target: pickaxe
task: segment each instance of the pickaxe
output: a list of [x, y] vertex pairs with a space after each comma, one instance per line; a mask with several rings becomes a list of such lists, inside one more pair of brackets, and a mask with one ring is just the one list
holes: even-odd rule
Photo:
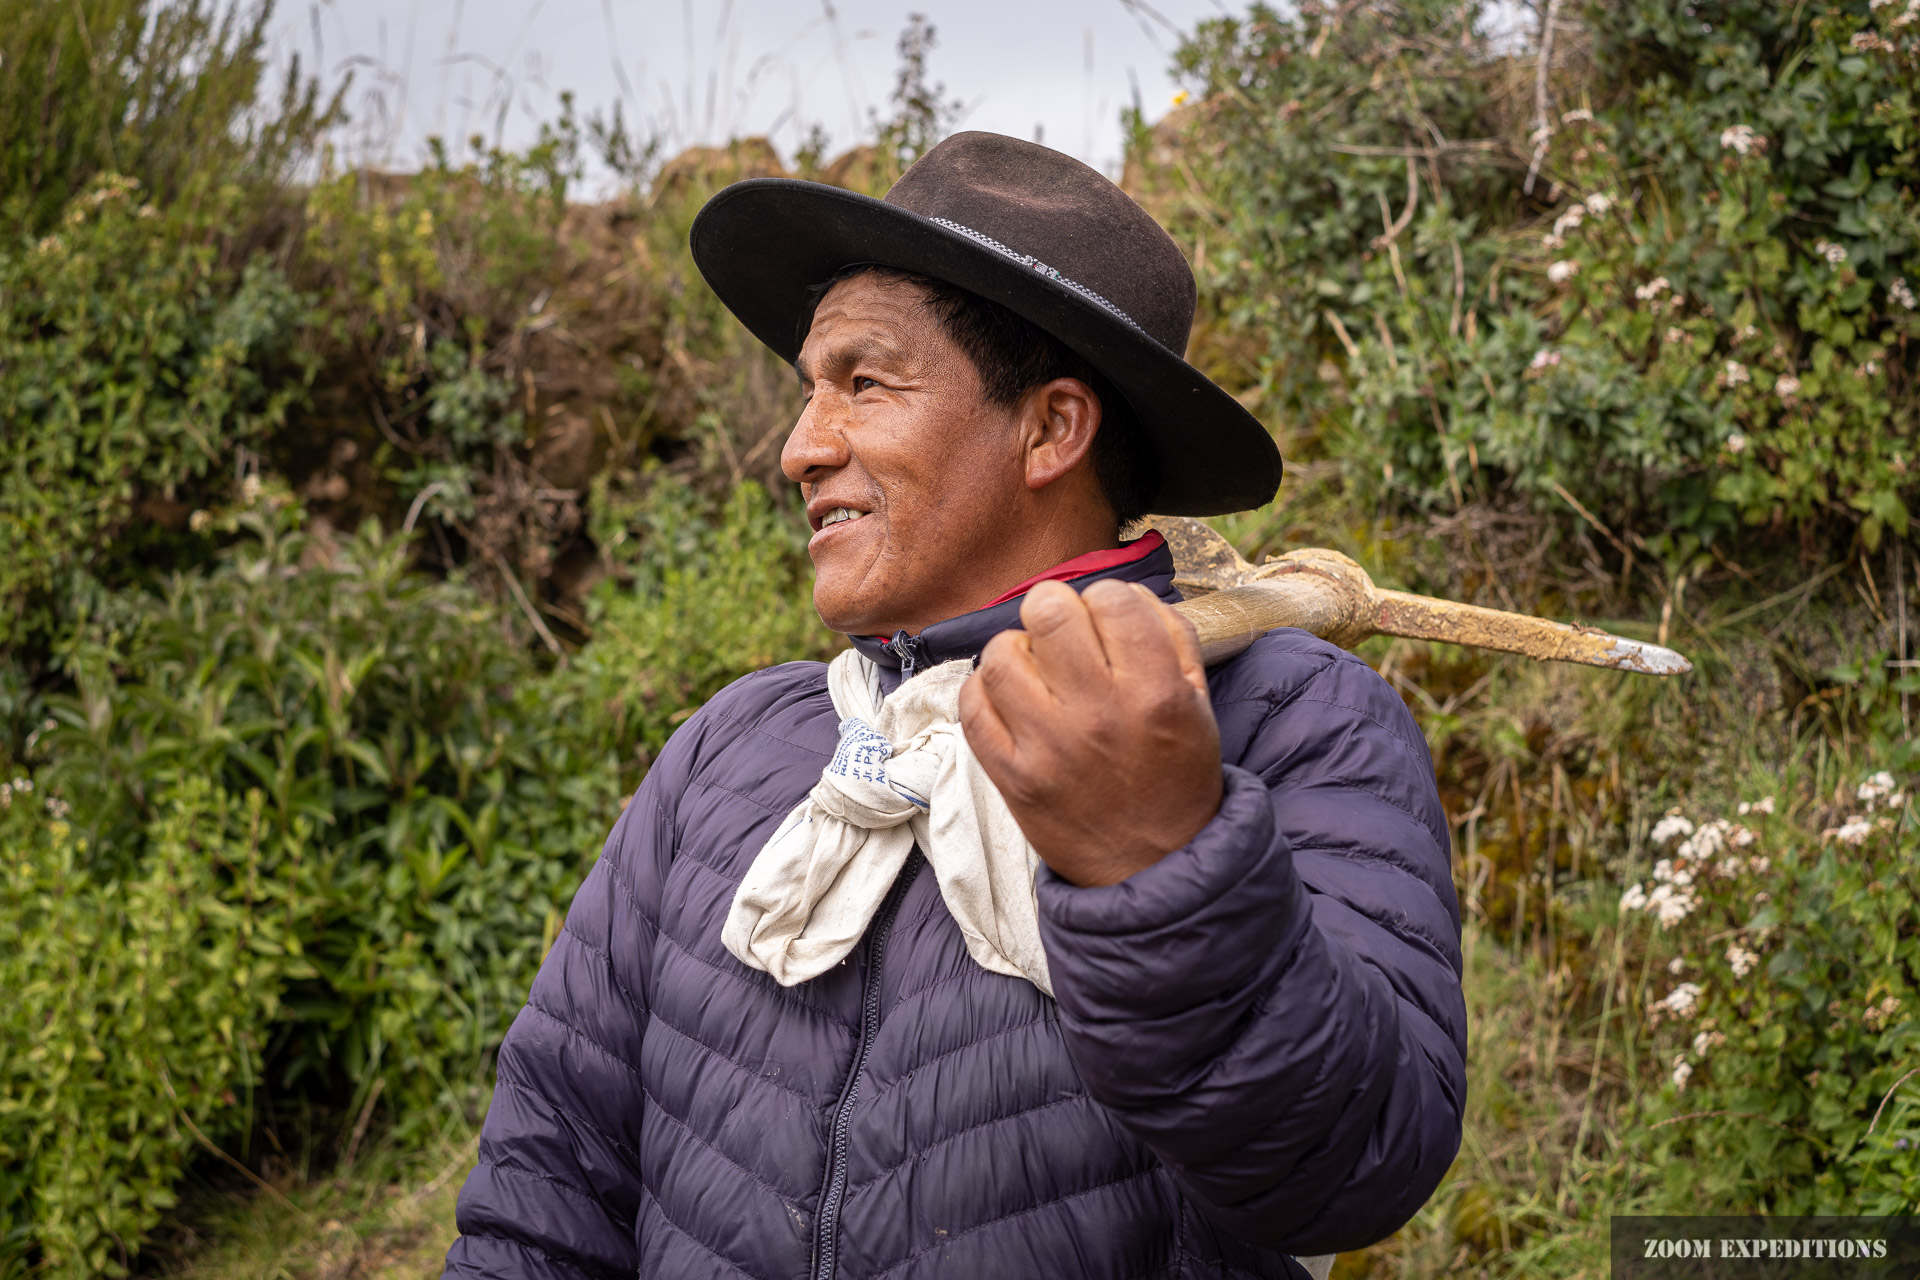
[[1427, 640], [1659, 676], [1690, 672], [1691, 663], [1672, 649], [1613, 635], [1598, 629], [1375, 587], [1360, 565], [1341, 553], [1324, 549], [1297, 549], [1256, 566], [1247, 562], [1226, 539], [1196, 519], [1155, 516], [1149, 523], [1167, 538], [1176, 564], [1175, 585], [1187, 599], [1176, 607], [1195, 624], [1208, 666], [1240, 653], [1265, 632], [1283, 626], [1298, 627], [1347, 649], [1376, 634]]

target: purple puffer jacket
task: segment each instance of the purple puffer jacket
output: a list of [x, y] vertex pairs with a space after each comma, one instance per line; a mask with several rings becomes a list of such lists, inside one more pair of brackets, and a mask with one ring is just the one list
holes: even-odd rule
[[[736, 681], [676, 733], [617, 824], [498, 1055], [496, 1094], [461, 1202], [448, 1277], [872, 1278], [1301, 1276], [1290, 1257], [1358, 1248], [1390, 1235], [1415, 1213], [1448, 1169], [1461, 1137], [1466, 1026], [1447, 829], [1425, 743], [1401, 701], [1364, 662], [1300, 631], [1282, 630], [1209, 674], [1227, 776], [1222, 811], [1191, 843], [1119, 885], [1083, 890], [1042, 871], [1038, 903], [1057, 999], [976, 966], [917, 852], [854, 955], [829, 974], [790, 989], [739, 963], [721, 944], [722, 923], [741, 877], [773, 828], [816, 782], [838, 739], [822, 664], [790, 663]], [[914, 667], [971, 655], [1017, 619], [1018, 600], [929, 628], [905, 656], [861, 640], [891, 686]], [[1171, 561], [1164, 547], [1129, 565], [1084, 577], [1140, 580], [1171, 600]]]

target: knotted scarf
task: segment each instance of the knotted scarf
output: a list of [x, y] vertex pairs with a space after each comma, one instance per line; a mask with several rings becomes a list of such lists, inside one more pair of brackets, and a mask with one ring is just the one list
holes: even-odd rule
[[876, 664], [850, 649], [829, 664], [828, 689], [840, 721], [837, 751], [808, 797], [787, 816], [759, 852], [735, 895], [721, 938], [733, 956], [788, 986], [812, 979], [843, 960], [859, 942], [917, 842], [934, 871], [941, 893], [974, 961], [993, 972], [1026, 978], [1049, 997], [1053, 992], [1039, 933], [1035, 878], [1040, 860], [967, 743], [959, 723], [959, 692], [974, 668], [970, 660], [945, 663], [903, 682], [890, 696], [881, 696]]

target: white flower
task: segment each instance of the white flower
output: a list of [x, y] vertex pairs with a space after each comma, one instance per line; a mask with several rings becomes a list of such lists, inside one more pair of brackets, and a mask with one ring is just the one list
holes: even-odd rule
[[1669, 962], [1668, 969], [1670, 974], [1677, 976], [1684, 972], [1687, 966], [1687, 959], [1683, 956], [1676, 956]]
[[1790, 400], [1796, 396], [1801, 389], [1801, 380], [1791, 375], [1784, 375], [1776, 379], [1774, 386], [1775, 394], [1783, 401]]
[[1677, 856], [1683, 859], [1701, 861], [1710, 858], [1724, 847], [1732, 825], [1722, 818], [1702, 825], [1693, 835], [1676, 849]]
[[1845, 844], [1856, 846], [1862, 844], [1871, 833], [1873, 828], [1871, 822], [1862, 815], [1849, 815], [1847, 821], [1840, 827], [1826, 829], [1823, 833], [1823, 838], [1834, 838]]
[[[1591, 122], [1594, 116], [1590, 110], [1582, 108], [1565, 111], [1561, 117], [1561, 123], [1568, 124], [1584, 121]], [[1883, 4], [1891, 0], [1881, 0]]]
[[1547, 270], [1547, 275], [1550, 282], [1557, 284], [1563, 283], [1570, 279], [1578, 273], [1579, 267], [1577, 263], [1571, 260], [1561, 260], [1550, 264]]
[[1596, 216], [1605, 214], [1610, 208], [1614, 198], [1603, 193], [1591, 195], [1586, 198], [1585, 203], [1590, 213]]
[[1897, 47], [1876, 32], [1862, 31], [1853, 35], [1850, 41], [1851, 47], [1857, 50], [1869, 50], [1891, 52]]
[[189, 517], [189, 528], [191, 532], [198, 533], [202, 532], [212, 524], [212, 515], [204, 509], [195, 509]]
[[1692, 1044], [1694, 1055], [1703, 1057], [1707, 1055], [1709, 1051], [1725, 1043], [1726, 1037], [1724, 1033], [1716, 1030], [1703, 1030], [1694, 1037]]
[[1647, 898], [1647, 907], [1654, 912], [1661, 928], [1670, 928], [1686, 918], [1697, 905], [1697, 900], [1684, 886], [1677, 891], [1672, 884], [1661, 883], [1656, 885]]
[[1675, 1017], [1686, 1018], [1693, 1016], [1702, 991], [1698, 985], [1690, 982], [1683, 982], [1675, 987], [1667, 996], [1657, 1003]]
[[1848, 251], [1844, 246], [1836, 243], [1823, 240], [1816, 242], [1815, 251], [1831, 266], [1836, 268], [1848, 261]]
[[1898, 808], [1906, 805], [1907, 799], [1904, 791], [1897, 791], [1886, 797], [1883, 803], [1883, 808]]
[[1580, 227], [1587, 211], [1583, 202], [1576, 201], [1557, 217], [1553, 226], [1553, 235], [1562, 236], [1568, 231]]
[[1692, 1066], [1686, 1061], [1684, 1055], [1676, 1055], [1673, 1061], [1671, 1077], [1676, 1090], [1684, 1090], [1693, 1070]]
[[1685, 330], [1677, 326], [1669, 326], [1664, 335], [1664, 342], [1671, 344], [1690, 341], [1692, 336]]
[[1560, 235], [1550, 232], [1542, 237], [1542, 247], [1550, 251], [1556, 251], [1564, 247], [1565, 241]]
[[1690, 835], [1694, 829], [1693, 823], [1676, 813], [1670, 813], [1656, 823], [1650, 834], [1650, 838], [1656, 843], [1663, 844], [1679, 836]]
[[1880, 369], [1876, 360], [1868, 359], [1858, 366], [1855, 371], [1855, 376], [1863, 379], [1872, 377], [1878, 374]]
[[1757, 839], [1755, 833], [1744, 825], [1735, 826], [1727, 841], [1735, 847], [1744, 848], [1752, 845]]
[[240, 492], [241, 500], [243, 504], [250, 506], [258, 500], [262, 490], [262, 485], [258, 474], [249, 474], [241, 481]]
[[1744, 156], [1756, 150], [1764, 150], [1767, 141], [1764, 136], [1757, 134], [1750, 125], [1738, 124], [1723, 130], [1720, 136], [1720, 144], [1723, 149], [1730, 149]]
[[1738, 361], [1730, 359], [1725, 361], [1722, 377], [1723, 383], [1729, 387], [1751, 382], [1750, 374], [1746, 366]]
[[1749, 869], [1756, 874], [1764, 874], [1770, 867], [1770, 858], [1759, 856], [1749, 860]]
[[1637, 882], [1628, 887], [1621, 897], [1619, 908], [1621, 912], [1639, 910], [1647, 906], [1648, 898], [1641, 884]]
[[1729, 452], [1736, 455], [1744, 452], [1748, 444], [1748, 437], [1742, 433], [1736, 432], [1729, 435], [1724, 445]]
[[1635, 289], [1636, 298], [1643, 301], [1648, 301], [1656, 298], [1662, 293], [1670, 289], [1670, 283], [1666, 276], [1659, 276], [1649, 282]]
[[1910, 311], [1920, 308], [1920, 303], [1905, 278], [1896, 278], [1888, 285], [1888, 295], [1893, 302], [1905, 309]]
[[1757, 964], [1759, 958], [1756, 953], [1735, 943], [1730, 944], [1725, 954], [1725, 959], [1736, 977], [1745, 977]]
[[1895, 791], [1896, 783], [1890, 772], [1882, 770], [1872, 775], [1860, 784], [1856, 792], [1856, 798], [1863, 802], [1869, 811], [1875, 806], [1875, 802]]
[[1540, 370], [1559, 365], [1562, 360], [1561, 354], [1556, 351], [1543, 348], [1537, 352], [1531, 360], [1528, 366], [1530, 370]]

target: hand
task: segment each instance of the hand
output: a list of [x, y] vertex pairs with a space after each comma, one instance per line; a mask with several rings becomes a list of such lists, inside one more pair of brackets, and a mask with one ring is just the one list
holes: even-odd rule
[[1091, 585], [1082, 596], [1063, 583], [1043, 582], [1029, 592], [1020, 611], [1025, 631], [1005, 631], [990, 642], [960, 696], [961, 721], [967, 740], [1040, 857], [1060, 876], [1081, 887], [1115, 884], [1187, 843], [1217, 814], [1224, 789], [1217, 730], [1194, 626], [1142, 586], [1108, 580]]

